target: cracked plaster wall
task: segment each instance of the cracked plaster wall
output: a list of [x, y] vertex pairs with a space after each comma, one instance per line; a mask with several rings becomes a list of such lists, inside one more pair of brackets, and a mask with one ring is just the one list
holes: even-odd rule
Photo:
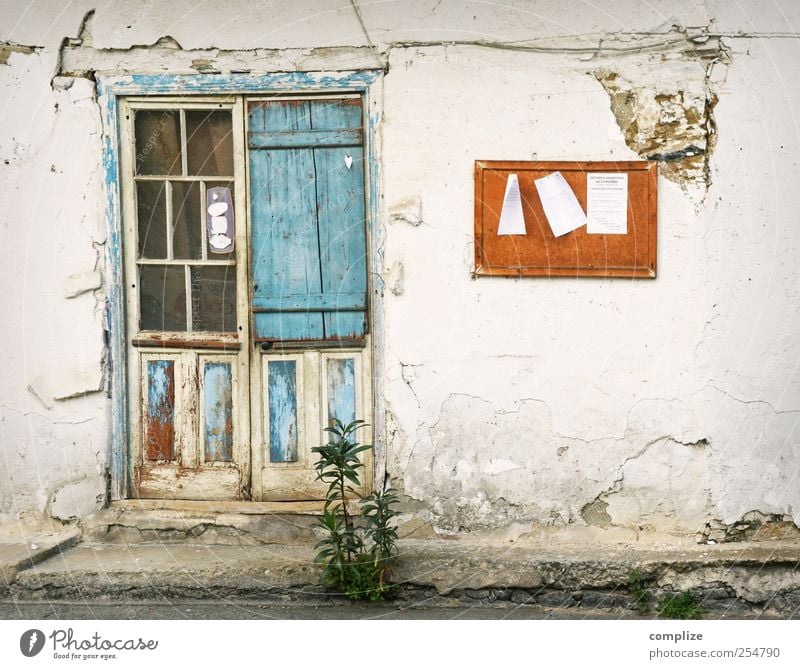
[[[4, 295], [3, 359], [0, 513], [85, 514], [102, 491], [110, 403], [102, 392], [103, 238], [98, 115], [89, 80], [69, 77], [50, 81], [60, 64], [61, 73], [333, 69], [380, 66], [385, 69], [381, 139], [382, 235], [385, 322], [381, 338], [386, 364], [376, 389], [387, 410], [387, 470], [414, 508], [443, 530], [494, 528], [511, 523], [589, 524], [693, 533], [710, 521], [732, 523], [754, 510], [800, 521], [797, 376], [800, 274], [796, 261], [800, 236], [790, 216], [800, 209], [800, 193], [789, 180], [798, 154], [797, 87], [782, 75], [782, 64], [797, 62], [797, 5], [683, 0], [646, 3], [624, 0], [566, 10], [560, 2], [460, 3], [417, 0], [398, 11], [389, 3], [295, 2], [255, 1], [227, 3], [223, 22], [210, 4], [111, 1], [95, 12], [79, 40], [74, 40], [93, 2], [73, 2], [60, 14], [37, 2], [24, 13], [7, 2], [0, 6], [0, 80], [8, 98], [0, 142], [6, 186], [2, 197], [3, 284], [19, 288]], [[475, 159], [633, 159], [648, 155], [666, 156], [659, 185], [659, 278], [654, 282], [472, 279], [472, 164]], [[61, 509], [70, 498], [75, 513]]]
[[100, 124], [93, 83], [85, 79], [62, 81], [50, 87], [58, 60], [57, 48], [38, 48], [28, 52], [12, 51], [0, 70], [0, 98], [4, 100], [0, 141], [0, 233], [3, 324], [0, 329], [2, 381], [0, 388], [0, 516], [34, 521], [51, 515], [59, 518], [79, 517], [97, 508], [105, 493], [105, 458], [108, 434], [108, 401], [105, 394], [103, 319], [105, 301], [102, 272], [106, 230], [102, 215], [102, 195], [100, 171]]

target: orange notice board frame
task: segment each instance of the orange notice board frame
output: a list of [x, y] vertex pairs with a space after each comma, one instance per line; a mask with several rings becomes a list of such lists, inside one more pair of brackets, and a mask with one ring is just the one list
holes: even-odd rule
[[[655, 278], [657, 254], [657, 161], [579, 162], [475, 161], [475, 229], [474, 247], [476, 276], [546, 276]], [[627, 234], [588, 234], [585, 226], [557, 238], [552, 234], [533, 180], [557, 171], [561, 172], [585, 212], [587, 203], [587, 174], [593, 172], [628, 173], [628, 188]], [[526, 235], [497, 236], [507, 179], [510, 174], [518, 174]]]

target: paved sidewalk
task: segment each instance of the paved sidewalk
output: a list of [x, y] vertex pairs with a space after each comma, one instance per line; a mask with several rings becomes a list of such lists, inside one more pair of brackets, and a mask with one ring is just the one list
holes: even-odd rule
[[[749, 617], [767, 615], [788, 618], [800, 618], [800, 544], [785, 542], [732, 543], [713, 545], [644, 543], [577, 545], [548, 541], [527, 541], [504, 544], [461, 539], [402, 540], [393, 582], [400, 585], [395, 603], [401, 606], [451, 607], [470, 606], [567, 608], [579, 616], [588, 611], [634, 611], [636, 603], [628, 583], [635, 572], [657, 600], [663, 596], [690, 590], [713, 617]], [[0, 584], [0, 599], [9, 602], [35, 602], [72, 599], [106, 602], [124, 600], [202, 600], [249, 599], [276, 606], [291, 604], [325, 607], [344, 600], [320, 588], [311, 545], [222, 545], [191, 543], [77, 543], [75, 531], [13, 543], [0, 543], [0, 562], [4, 579]]]
[[52, 556], [57, 555], [75, 544], [79, 541], [81, 534], [80, 530], [72, 527], [55, 529], [50, 531], [39, 529], [31, 531], [21, 526], [0, 527], [0, 574], [2, 578], [0, 585], [11, 583], [15, 580], [18, 572], [31, 567]]
[[521, 605], [505, 606], [464, 603], [458, 606], [439, 606], [407, 605], [391, 602], [357, 602], [338, 605], [280, 604], [265, 604], [259, 600], [245, 599], [218, 599], [214, 600], [128, 600], [117, 602], [90, 600], [79, 601], [53, 600], [46, 602], [0, 602], [0, 620], [359, 620], [620, 620], [643, 619], [634, 611], [617, 610], [563, 609]]

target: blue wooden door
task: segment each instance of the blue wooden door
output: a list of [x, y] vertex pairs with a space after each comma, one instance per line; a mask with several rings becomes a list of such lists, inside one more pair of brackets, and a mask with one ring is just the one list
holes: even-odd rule
[[313, 100], [275, 100], [248, 103], [248, 135], [252, 237], [252, 306], [255, 342], [359, 342], [366, 334], [366, 247], [362, 115], [361, 98]]
[[256, 367], [258, 394], [254, 402], [253, 493], [256, 499], [320, 499], [325, 489], [315, 480], [311, 450], [324, 439], [323, 429], [335, 418], [348, 422], [356, 418], [369, 420], [369, 370], [364, 140], [361, 97], [329, 99], [280, 99], [247, 101], [247, 133], [251, 219], [251, 316], [253, 340], [260, 363]]

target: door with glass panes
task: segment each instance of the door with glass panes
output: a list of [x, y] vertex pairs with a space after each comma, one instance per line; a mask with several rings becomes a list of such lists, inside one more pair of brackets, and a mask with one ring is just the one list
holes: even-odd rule
[[[203, 500], [310, 500], [323, 498], [325, 488], [315, 479], [313, 448], [327, 438], [323, 430], [336, 418], [346, 423], [358, 418], [371, 421], [370, 338], [368, 333], [365, 168], [362, 97], [348, 96], [122, 99], [121, 160], [127, 312], [130, 495], [141, 498]], [[365, 465], [365, 489], [371, 485], [369, 460]]]

